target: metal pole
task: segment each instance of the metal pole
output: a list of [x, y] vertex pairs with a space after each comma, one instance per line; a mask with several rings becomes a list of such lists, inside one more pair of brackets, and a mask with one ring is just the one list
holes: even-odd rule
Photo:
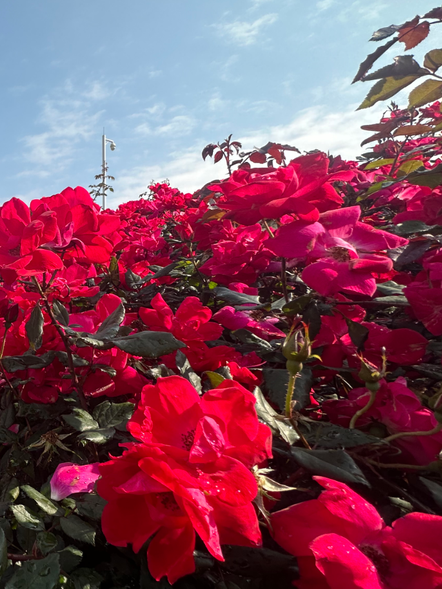
[[104, 133], [103, 132], [102, 141], [102, 179], [103, 183], [102, 194], [102, 210], [104, 211], [106, 208], [106, 191], [105, 187], [106, 183], [106, 137]]

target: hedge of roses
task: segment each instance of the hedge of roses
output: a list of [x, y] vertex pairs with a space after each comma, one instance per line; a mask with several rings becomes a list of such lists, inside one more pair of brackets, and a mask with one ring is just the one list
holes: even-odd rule
[[[0, 388], [1, 485], [0, 570], [5, 588], [169, 587], [263, 588], [269, 586], [326, 589], [414, 589], [442, 587], [442, 416], [441, 412], [442, 300], [442, 207], [440, 139], [404, 141], [399, 155], [391, 143], [381, 141], [365, 161], [345, 161], [315, 150], [285, 163], [286, 146], [270, 144], [221, 181], [213, 182], [191, 195], [162, 183], [150, 186], [151, 195], [103, 212], [81, 186], [26, 204], [15, 197], [0, 207]], [[437, 103], [420, 111], [420, 117], [437, 125], [441, 106]], [[395, 109], [381, 124], [406, 124], [408, 114]], [[264, 164], [270, 154], [274, 165], [252, 167], [253, 162]]]

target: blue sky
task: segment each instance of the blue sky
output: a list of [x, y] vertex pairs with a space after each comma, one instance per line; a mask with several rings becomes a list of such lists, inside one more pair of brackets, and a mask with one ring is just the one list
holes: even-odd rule
[[[116, 179], [109, 206], [137, 198], [151, 180], [166, 180], [184, 191], [193, 191], [211, 179], [224, 176], [224, 167], [201, 159], [201, 150], [207, 143], [220, 141], [231, 133], [247, 148], [258, 147], [270, 140], [294, 144], [301, 150], [317, 148], [347, 157], [357, 156], [359, 143], [366, 135], [359, 125], [377, 121], [382, 106], [355, 113], [355, 109], [369, 90], [371, 83], [350, 85], [360, 62], [377, 47], [367, 41], [375, 29], [392, 24], [399, 24], [438, 5], [437, 0], [223, 0], [131, 0], [123, 5], [121, 0], [24, 0], [1, 3], [0, 56], [1, 94], [0, 203], [15, 195], [27, 201], [59, 192], [67, 186], [90, 185], [100, 171], [102, 130], [117, 143], [117, 151], [108, 152], [109, 171]], [[435, 27], [428, 41], [412, 51], [417, 59], [428, 49], [442, 46], [442, 27]], [[381, 65], [403, 50], [395, 46]]]

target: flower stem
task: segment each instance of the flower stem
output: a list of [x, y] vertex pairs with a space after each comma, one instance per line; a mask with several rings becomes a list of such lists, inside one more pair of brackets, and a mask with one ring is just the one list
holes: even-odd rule
[[292, 414], [292, 407], [291, 407], [294, 390], [296, 375], [296, 374], [289, 373], [289, 380], [287, 388], [287, 392], [285, 402], [285, 413], [286, 417], [291, 418]]
[[442, 430], [442, 423], [438, 423], [433, 429], [425, 431], [398, 432], [387, 437], [382, 440], [385, 442], [390, 442], [397, 439], [404, 437], [427, 436], [436, 434]]
[[357, 420], [371, 408], [375, 401], [376, 397], [376, 392], [378, 391], [373, 391], [371, 392], [370, 393], [370, 397], [366, 405], [360, 409], [355, 413], [351, 419], [349, 426], [349, 429], [354, 429], [356, 424]]

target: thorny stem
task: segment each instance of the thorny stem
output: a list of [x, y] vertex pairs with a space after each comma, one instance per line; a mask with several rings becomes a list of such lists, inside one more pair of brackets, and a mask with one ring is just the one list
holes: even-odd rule
[[376, 392], [378, 391], [370, 392], [370, 397], [366, 405], [357, 411], [352, 417], [349, 425], [349, 429], [354, 429], [356, 424], [357, 420], [371, 408], [375, 401], [376, 397]]
[[424, 436], [428, 436], [436, 434], [442, 430], [442, 423], [438, 423], [433, 429], [425, 431], [420, 431], [400, 432], [391, 435], [383, 439], [384, 442], [390, 442], [399, 438], [406, 437]]
[[281, 278], [283, 293], [286, 303], [288, 303], [289, 302], [287, 288], [286, 266], [286, 259], [282, 257], [281, 272]]
[[8, 329], [5, 329], [1, 346], [0, 355], [0, 371], [4, 379], [12, 392], [15, 393], [15, 390], [10, 381], [5, 370], [3, 365], [2, 360], [4, 353], [5, 346]]
[[52, 323], [57, 330], [63, 342], [67, 355], [69, 369], [74, 388], [76, 389], [82, 408], [87, 411], [88, 407], [87, 402], [82, 387], [79, 382], [78, 377], [75, 370], [72, 352], [69, 343], [68, 339], [61, 325], [57, 322], [50, 304], [37, 279], [33, 277], [34, 282], [44, 303], [47, 312], [50, 318]]

